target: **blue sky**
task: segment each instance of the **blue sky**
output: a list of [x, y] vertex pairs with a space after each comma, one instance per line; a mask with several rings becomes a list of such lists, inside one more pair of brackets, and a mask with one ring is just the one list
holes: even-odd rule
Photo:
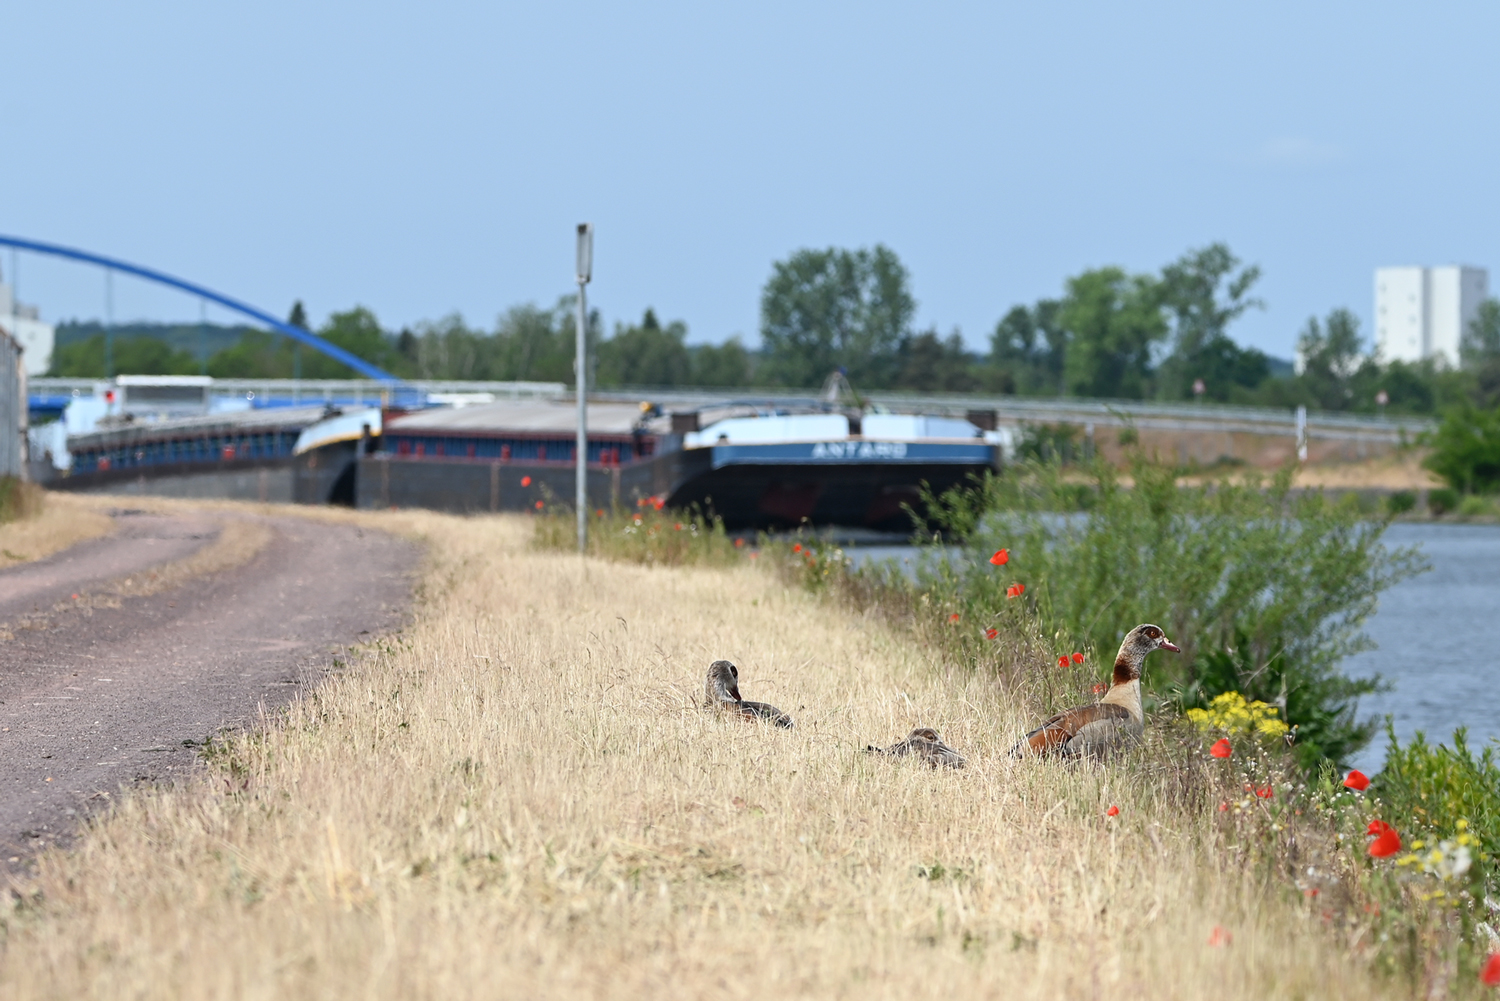
[[[300, 297], [315, 319], [360, 302], [393, 327], [456, 311], [486, 327], [509, 304], [550, 301], [570, 290], [573, 225], [591, 219], [598, 231], [592, 301], [610, 322], [637, 318], [646, 306], [690, 324], [691, 340], [756, 339], [759, 291], [774, 261], [801, 247], [889, 245], [911, 269], [919, 321], [981, 345], [1009, 306], [1058, 293], [1066, 276], [1104, 263], [1153, 270], [1189, 248], [1220, 240], [1266, 272], [1259, 292], [1269, 305], [1233, 329], [1239, 339], [1286, 358], [1306, 317], [1347, 305], [1368, 321], [1376, 265], [1466, 263], [1500, 270], [1500, 137], [1492, 109], [1500, 89], [1500, 6], [1493, 3], [1029, 4], [758, 3], [753, 5], [388, 3], [127, 4], [0, 2], [6, 50], [0, 80], [0, 232], [81, 247], [170, 271], [283, 314]], [[20, 292], [49, 318], [100, 316], [103, 283], [97, 271], [22, 255]], [[196, 301], [117, 279], [115, 318], [197, 319]]]

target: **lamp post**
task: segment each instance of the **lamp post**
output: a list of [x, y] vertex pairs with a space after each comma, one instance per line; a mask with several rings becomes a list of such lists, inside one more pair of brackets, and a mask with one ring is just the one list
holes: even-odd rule
[[587, 402], [586, 288], [591, 278], [593, 229], [591, 223], [581, 223], [577, 225], [576, 276], [578, 290], [576, 324], [575, 377], [577, 409], [576, 472], [575, 506], [576, 510], [578, 547], [580, 554], [585, 553], [587, 529]]

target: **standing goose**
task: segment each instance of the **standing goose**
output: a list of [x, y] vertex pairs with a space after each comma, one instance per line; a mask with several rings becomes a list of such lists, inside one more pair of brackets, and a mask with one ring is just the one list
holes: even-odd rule
[[952, 748], [945, 744], [933, 728], [921, 727], [913, 730], [906, 739], [885, 748], [870, 746], [865, 747], [865, 753], [885, 754], [898, 756], [917, 755], [934, 768], [945, 766], [953, 768], [963, 768], [967, 760]]
[[717, 660], [710, 665], [705, 682], [706, 703], [712, 708], [726, 708], [748, 720], [767, 720], [787, 729], [793, 726], [792, 718], [774, 707], [764, 703], [742, 700], [737, 685], [738, 674], [736, 666], [727, 660]]
[[1115, 662], [1112, 684], [1098, 704], [1069, 709], [1055, 715], [1024, 737], [1011, 751], [1012, 756], [1056, 754], [1069, 757], [1103, 755], [1139, 740], [1145, 730], [1140, 691], [1140, 679], [1144, 660], [1149, 653], [1161, 649], [1177, 652], [1181, 649], [1170, 642], [1158, 625], [1142, 624], [1131, 630], [1124, 638]]

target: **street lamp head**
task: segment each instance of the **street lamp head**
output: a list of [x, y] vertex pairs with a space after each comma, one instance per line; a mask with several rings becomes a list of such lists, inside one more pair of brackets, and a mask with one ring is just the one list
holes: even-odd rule
[[576, 268], [577, 282], [581, 285], [589, 283], [591, 279], [593, 228], [591, 223], [580, 223], [577, 227], [577, 247]]

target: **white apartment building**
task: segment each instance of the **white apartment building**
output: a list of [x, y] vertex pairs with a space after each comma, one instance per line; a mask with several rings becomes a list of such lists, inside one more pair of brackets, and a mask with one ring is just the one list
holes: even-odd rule
[[0, 328], [12, 337], [22, 349], [25, 371], [28, 376], [39, 376], [45, 374], [51, 366], [55, 331], [53, 325], [40, 321], [38, 307], [20, 304], [14, 297], [13, 290], [0, 276]]
[[1488, 297], [1487, 270], [1480, 268], [1454, 265], [1427, 268], [1415, 266], [1378, 268], [1375, 273], [1375, 341], [1381, 361], [1417, 361], [1441, 356], [1451, 367], [1459, 364], [1460, 344], [1480, 305]]

